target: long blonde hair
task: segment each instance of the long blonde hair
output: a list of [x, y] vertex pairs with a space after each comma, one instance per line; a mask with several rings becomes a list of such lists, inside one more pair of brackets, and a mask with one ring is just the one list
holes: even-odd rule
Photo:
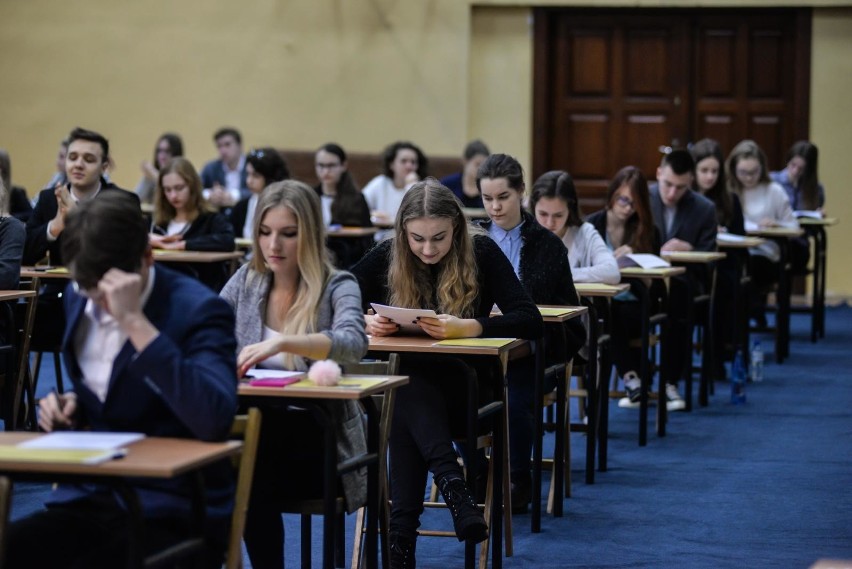
[[177, 213], [175, 209], [167, 200], [162, 184], [165, 176], [172, 173], [176, 174], [184, 180], [189, 190], [189, 205], [191, 210], [188, 216], [190, 223], [196, 219], [200, 213], [211, 211], [210, 207], [204, 199], [202, 192], [202, 183], [198, 173], [190, 161], [182, 157], [173, 157], [159, 172], [154, 202], [154, 225], [165, 226], [174, 219]]
[[[474, 302], [478, 293], [477, 268], [474, 254], [473, 239], [459, 202], [451, 191], [433, 178], [428, 178], [413, 185], [404, 196], [396, 217], [395, 226], [396, 235], [392, 248], [388, 278], [388, 287], [391, 305], [410, 308], [427, 308], [464, 318], [473, 316], [475, 309]], [[408, 243], [407, 222], [419, 218], [445, 218], [451, 220], [453, 229], [451, 249], [439, 263], [437, 282], [433, 283], [431, 268], [414, 255]]]
[[[325, 246], [325, 232], [320, 201], [315, 191], [304, 183], [293, 180], [285, 180], [268, 185], [260, 195], [253, 222], [253, 240], [255, 253], [251, 261], [251, 267], [256, 274], [265, 276], [268, 270], [259, 246], [260, 227], [268, 211], [277, 207], [285, 207], [292, 211], [297, 221], [297, 251], [300, 276], [293, 304], [286, 313], [279, 314], [283, 323], [281, 333], [287, 335], [301, 335], [316, 332], [320, 301], [334, 269]], [[290, 369], [300, 369], [306, 367], [303, 359], [288, 353], [283, 355], [285, 366]], [[261, 283], [247, 282], [247, 286], [257, 286]]]

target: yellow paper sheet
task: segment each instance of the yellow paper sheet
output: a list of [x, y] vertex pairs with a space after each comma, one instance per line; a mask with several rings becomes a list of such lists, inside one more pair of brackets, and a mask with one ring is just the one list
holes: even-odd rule
[[80, 464], [95, 464], [124, 456], [124, 452], [113, 450], [106, 451], [100, 450], [40, 449], [6, 445], [0, 445], [0, 460], [10, 460], [18, 462], [49, 463]]
[[462, 338], [458, 339], [453, 339], [443, 340], [435, 343], [435, 345], [440, 346], [480, 347], [492, 347], [497, 348], [502, 347], [514, 341], [514, 338]]

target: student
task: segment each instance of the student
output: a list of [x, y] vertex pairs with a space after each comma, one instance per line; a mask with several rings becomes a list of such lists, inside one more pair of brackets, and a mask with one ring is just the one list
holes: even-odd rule
[[482, 198], [476, 183], [476, 175], [479, 168], [491, 153], [483, 141], [477, 139], [468, 143], [465, 147], [463, 154], [463, 171], [442, 178], [440, 182], [451, 190], [459, 199], [464, 207], [471, 208], [483, 208]]
[[362, 192], [374, 217], [380, 222], [389, 223], [393, 221], [404, 195], [413, 183], [424, 178], [428, 175], [428, 160], [421, 150], [411, 142], [399, 141], [391, 144], [383, 151], [383, 161], [384, 169], [383, 173], [375, 177], [363, 188]]
[[567, 249], [572, 276], [575, 283], [595, 283], [616, 284], [620, 282], [620, 273], [615, 257], [593, 225], [583, 221], [579, 211], [578, 200], [573, 180], [568, 172], [557, 170], [545, 173], [536, 180], [531, 194], [529, 207], [539, 224], [553, 232], [556, 236], [561, 238]]
[[[334, 143], [327, 143], [319, 148], [315, 157], [316, 174], [320, 183], [314, 188], [321, 200], [324, 224], [328, 227], [334, 225], [360, 227], [371, 227], [370, 210], [362, 193], [357, 188], [347, 167], [347, 156], [343, 148]], [[358, 238], [348, 237], [329, 237], [326, 242], [333, 253], [335, 265], [341, 268], [349, 268], [360, 259], [373, 242], [371, 237]]]
[[[558, 237], [537, 223], [531, 214], [523, 209], [522, 204], [525, 188], [522, 167], [515, 158], [505, 154], [492, 154], [479, 168], [476, 178], [489, 219], [481, 224], [509, 261], [524, 288], [536, 304], [579, 306], [580, 300], [574, 286], [566, 249]], [[525, 513], [530, 501], [532, 484], [530, 465], [535, 420], [534, 413], [535, 367], [533, 357], [509, 363], [508, 373], [509, 441], [512, 488], [512, 513]], [[568, 322], [565, 327], [567, 342], [562, 346], [561, 335], [549, 327], [547, 363], [564, 362], [572, 359], [585, 342], [586, 332], [580, 320], [576, 319]], [[544, 391], [552, 390], [555, 385], [546, 385]]]
[[[136, 432], [151, 436], [220, 441], [227, 437], [237, 404], [235, 369], [234, 317], [227, 304], [193, 280], [154, 264], [147, 234], [147, 223], [139, 209], [137, 195], [127, 192], [105, 192], [96, 199], [84, 201], [66, 215], [62, 247], [72, 281], [65, 291], [65, 308], [68, 322], [63, 354], [73, 390], [45, 396], [39, 404], [39, 427], [48, 432], [61, 429]], [[112, 567], [127, 563], [130, 514], [120, 498], [108, 486], [89, 484], [60, 484], [46, 501], [47, 508], [11, 525], [7, 538], [7, 567]], [[186, 475], [167, 480], [127, 479], [139, 497], [144, 526], [146, 552], [158, 551], [189, 535], [195, 477]], [[206, 510], [204, 567], [220, 567], [227, 542], [233, 499], [233, 467], [225, 460], [204, 468]], [[69, 156], [79, 151], [72, 140]]]
[[7, 198], [6, 211], [24, 223], [27, 222], [32, 213], [33, 208], [27, 196], [25, 188], [11, 184], [11, 161], [8, 152], [4, 149], [0, 148], [0, 179], [4, 183], [7, 194]]
[[[651, 209], [656, 227], [663, 237], [662, 252], [694, 251], [715, 251], [717, 230], [716, 211], [714, 203], [693, 190], [695, 162], [688, 151], [677, 149], [664, 155], [657, 170], [657, 183], [649, 188]], [[686, 274], [672, 279], [669, 291], [669, 323], [670, 337], [678, 344], [668, 351], [673, 372], [666, 390], [669, 410], [684, 410], [685, 404], [677, 390], [677, 383], [684, 374], [691, 373], [691, 341], [692, 331], [685, 318], [692, 299], [688, 291], [702, 291], [706, 278], [706, 269], [701, 266], [688, 266]]]
[[[414, 184], [402, 200], [395, 223], [395, 236], [376, 245], [353, 269], [361, 287], [365, 309], [373, 302], [409, 308], [432, 308], [439, 316], [419, 319], [418, 326], [432, 338], [501, 337], [539, 338], [542, 332], [541, 314], [515, 277], [511, 266], [488, 235], [472, 234], [458, 202], [450, 190], [431, 178]], [[403, 353], [400, 372], [411, 377], [410, 383], [398, 390], [390, 441], [391, 507], [390, 536], [391, 566], [414, 566], [415, 544], [423, 502], [427, 471], [431, 472], [452, 513], [456, 533], [460, 540], [483, 541], [487, 532], [484, 517], [476, 507], [460, 467], [451, 440], [465, 422], [466, 403], [458, 388], [471, 369], [457, 358]], [[399, 326], [381, 316], [367, 316], [367, 332], [377, 337], [397, 333]], [[479, 378], [481, 392], [495, 383], [483, 369]], [[489, 317], [495, 301], [503, 316]]]
[[[738, 196], [728, 191], [724, 170], [724, 156], [718, 143], [711, 139], [702, 139], [688, 148], [696, 166], [694, 190], [711, 200], [716, 207], [717, 232], [745, 235], [744, 222], [741, 204]], [[715, 334], [714, 339], [716, 368], [713, 372], [716, 379], [724, 380], [726, 376], [723, 362], [727, 359], [733, 359], [732, 346], [737, 318], [733, 317], [733, 301], [740, 288], [740, 263], [736, 257], [739, 253], [734, 250], [728, 250], [726, 258], [716, 263], [716, 281], [714, 323]]]
[[242, 152], [242, 138], [240, 132], [234, 128], [224, 127], [216, 131], [213, 137], [220, 157], [205, 164], [201, 172], [202, 185], [204, 189], [204, 197], [217, 207], [231, 207], [242, 198], [250, 196], [247, 184], [246, 159]]
[[246, 182], [250, 192], [250, 196], [242, 198], [232, 209], [230, 213], [230, 220], [236, 235], [244, 238], [251, 239], [253, 235], [254, 215], [261, 192], [270, 184], [290, 178], [289, 167], [276, 149], [268, 147], [251, 150], [246, 158]]
[[151, 161], [143, 161], [140, 166], [142, 173], [142, 177], [137, 185], [134, 192], [139, 196], [142, 203], [153, 203], [155, 191], [159, 174], [159, 170], [165, 166], [172, 158], [183, 156], [183, 144], [179, 135], [172, 133], [164, 133], [159, 138], [155, 146], [153, 160]]
[[[595, 227], [618, 262], [633, 253], [660, 254], [660, 237], [654, 224], [649, 202], [649, 193], [646, 178], [636, 166], [627, 166], [618, 171], [607, 189], [606, 208], [588, 216], [586, 221]], [[635, 295], [631, 292], [627, 291], [613, 298], [612, 306], [611, 349], [617, 373], [622, 377], [626, 393], [625, 401], [618, 404], [622, 406], [638, 407], [641, 390], [641, 381], [638, 373], [643, 355], [639, 347], [631, 347], [631, 341], [639, 337], [642, 328], [641, 311]]]
[[822, 212], [825, 202], [825, 191], [818, 179], [818, 150], [817, 146], [808, 141], [803, 140], [795, 143], [787, 153], [787, 165], [783, 170], [769, 173], [771, 180], [779, 184], [786, 192], [793, 210], [814, 210]]
[[[237, 363], [241, 377], [251, 367], [305, 371], [314, 360], [332, 359], [341, 364], [358, 362], [365, 355], [368, 346], [358, 284], [351, 274], [335, 270], [327, 258], [319, 199], [310, 187], [300, 182], [288, 180], [269, 185], [260, 197], [253, 227], [254, 257], [229, 280], [220, 295], [234, 308], [239, 352]], [[284, 567], [282, 503], [323, 495], [323, 478], [318, 468], [323, 459], [321, 431], [309, 412], [269, 406], [263, 409], [263, 423], [251, 499], [244, 536], [252, 567]], [[329, 403], [334, 418], [340, 460], [345, 460], [366, 451], [366, 435], [358, 404], [354, 401]], [[366, 498], [366, 477], [364, 469], [343, 476], [343, 488], [350, 513], [362, 505]]]
[[[203, 199], [200, 178], [191, 163], [183, 157], [171, 159], [160, 171], [155, 198], [154, 217], [150, 237], [151, 246], [158, 249], [182, 251], [216, 251], [229, 252], [235, 249], [233, 227], [222, 213], [211, 211]], [[226, 263], [195, 263], [179, 265], [179, 269], [193, 275], [217, 292], [226, 280]]]
[[0, 177], [0, 290], [16, 290], [19, 286], [21, 263], [26, 236], [26, 230], [23, 223], [9, 213], [9, 193], [2, 177]]
[[[765, 155], [760, 147], [752, 140], [743, 140], [735, 146], [728, 157], [726, 165], [728, 187], [731, 192], [737, 194], [742, 204], [746, 228], [774, 227], [776, 226], [794, 228], [798, 227], [791, 205], [786, 193], [780, 185], [770, 180]], [[759, 247], [750, 248], [749, 252], [752, 256], [752, 288], [754, 295], [750, 304], [751, 314], [759, 327], [765, 327], [766, 323], [765, 313], [766, 295], [770, 286], [778, 280], [779, 271], [777, 265], [780, 260], [780, 250], [778, 244], [770, 239]], [[808, 253], [807, 245], [796, 247], [792, 240], [790, 251], [792, 267], [803, 267], [807, 265]]]
[[[66, 215], [80, 203], [112, 193], [125, 191], [106, 180], [104, 176], [109, 164], [109, 142], [102, 134], [77, 127], [68, 136], [69, 143], [65, 163], [68, 183], [55, 188], [51, 187], [41, 191], [32, 215], [27, 223], [27, 236], [22, 264], [33, 265], [49, 255], [50, 265], [63, 266], [61, 249]], [[47, 283], [40, 292], [31, 347], [31, 351], [55, 351], [59, 349], [65, 321], [60, 299], [65, 282]], [[133, 194], [134, 198], [138, 204], [138, 197]]]

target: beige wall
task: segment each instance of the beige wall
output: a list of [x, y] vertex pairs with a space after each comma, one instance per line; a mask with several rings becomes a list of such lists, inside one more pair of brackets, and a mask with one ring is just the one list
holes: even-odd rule
[[[0, 76], [4, 77], [0, 104], [0, 146], [11, 151], [15, 181], [33, 192], [51, 176], [57, 143], [75, 124], [101, 130], [112, 140], [117, 167], [113, 177], [120, 185], [133, 187], [139, 176], [138, 162], [150, 158], [156, 136], [171, 129], [183, 134], [189, 158], [199, 165], [214, 155], [211, 133], [219, 125], [232, 124], [243, 130], [246, 145], [312, 148], [333, 138], [352, 151], [378, 151], [391, 140], [410, 137], [432, 155], [456, 155], [469, 138], [482, 137], [495, 149], [516, 154], [526, 166], [530, 163], [532, 50], [529, 6], [534, 4], [659, 7], [777, 5], [850, 6], [850, 2], [739, 1], [617, 0], [557, 1], [391, 0], [206, 0], [126, 2], [29, 0], [0, 2]], [[820, 173], [827, 188], [830, 212], [844, 219], [830, 234], [829, 289], [852, 297], [852, 268], [839, 244], [852, 241], [852, 203], [842, 194], [846, 176], [839, 170], [850, 143], [852, 75], [852, 8], [817, 8], [814, 18], [811, 129], [822, 154]]]

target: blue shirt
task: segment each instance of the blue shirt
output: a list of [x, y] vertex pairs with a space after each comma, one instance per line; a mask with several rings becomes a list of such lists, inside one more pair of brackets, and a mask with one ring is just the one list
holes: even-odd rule
[[[770, 176], [771, 180], [779, 184], [786, 192], [792, 208], [794, 211], [803, 209], [803, 204], [799, 203], [801, 195], [800, 188], [792, 183], [789, 177], [786, 169], [780, 171], [770, 172]], [[825, 201], [825, 192], [822, 184], [818, 184], [818, 208], [824, 207]]]
[[519, 225], [508, 231], [501, 228], [492, 222], [489, 227], [489, 236], [496, 243], [512, 265], [516, 275], [520, 278], [519, 270], [520, 254], [522, 243], [520, 232], [523, 220]]

